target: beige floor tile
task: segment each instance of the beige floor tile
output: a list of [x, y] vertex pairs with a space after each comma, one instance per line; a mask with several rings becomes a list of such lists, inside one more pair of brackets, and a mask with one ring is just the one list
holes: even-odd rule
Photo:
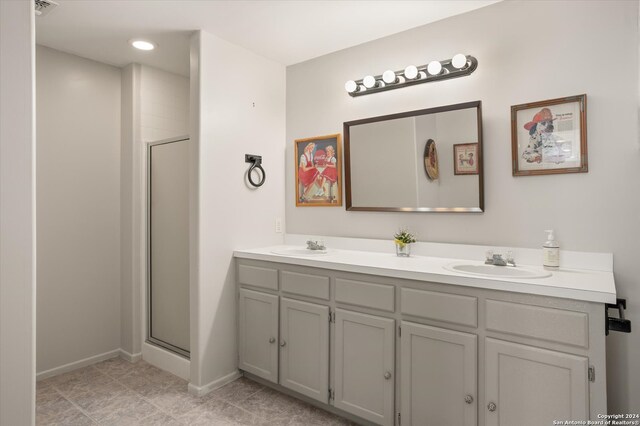
[[267, 418], [276, 417], [280, 418], [287, 417], [292, 417], [297, 413], [302, 412], [305, 408], [306, 404], [300, 401], [269, 388], [265, 388], [246, 399], [238, 402], [236, 405], [263, 418]]
[[184, 380], [167, 372], [152, 367], [138, 370], [131, 373], [118, 379], [120, 383], [137, 392], [144, 396], [151, 395], [159, 390], [168, 389], [175, 386], [183, 386], [186, 390], [188, 383]]
[[255, 415], [221, 400], [213, 399], [178, 418], [178, 420], [189, 426], [212, 425], [228, 426], [226, 425], [240, 426], [238, 425], [249, 426], [258, 425], [262, 424], [262, 419]]
[[117, 358], [38, 382], [36, 393], [36, 416], [38, 425], [54, 425], [81, 426], [95, 424], [119, 426], [172, 426], [176, 425], [193, 426], [203, 425], [212, 426], [343, 426], [355, 424], [330, 413], [244, 378], [239, 379], [203, 397], [196, 397], [188, 393], [188, 382], [144, 362], [133, 364]]
[[45, 380], [44, 386], [51, 385], [57, 390], [65, 396], [85, 392], [93, 388], [93, 387], [113, 382], [113, 379], [103, 374], [91, 366], [50, 378]]
[[183, 426], [184, 424], [180, 422], [168, 415], [163, 413], [158, 413], [146, 418], [139, 421], [138, 425], [141, 426]]
[[143, 419], [159, 412], [157, 408], [137, 395], [133, 394], [121, 394], [107, 401], [103, 404], [99, 406], [95, 406], [93, 410], [87, 412], [90, 416], [101, 424], [117, 425], [124, 424], [135, 424]]
[[71, 403], [58, 394], [56, 397], [51, 399], [45, 404], [40, 403], [36, 405], [36, 425], [49, 426], [57, 425], [78, 426], [91, 425], [95, 424], [91, 419], [84, 414]]
[[183, 415], [206, 402], [206, 398], [197, 397], [188, 393], [187, 385], [181, 384], [177, 384], [168, 387], [156, 388], [146, 394], [144, 398], [171, 416], [178, 417]]
[[262, 385], [243, 377], [213, 391], [206, 396], [209, 398], [215, 398], [222, 399], [228, 402], [237, 403], [246, 399], [265, 388]]
[[107, 384], [101, 384], [82, 392], [75, 393], [66, 397], [71, 401], [76, 404], [82, 409], [90, 415], [103, 411], [107, 407], [113, 407], [113, 400], [117, 398], [140, 398], [136, 393], [116, 382], [112, 382]]
[[133, 372], [138, 370], [137, 363], [132, 363], [119, 357], [115, 357], [104, 361], [94, 365], [95, 368], [102, 373], [115, 379], [125, 376]]
[[63, 396], [52, 386], [48, 386], [44, 387], [40, 386], [36, 386], [36, 407], [44, 407], [59, 400]]

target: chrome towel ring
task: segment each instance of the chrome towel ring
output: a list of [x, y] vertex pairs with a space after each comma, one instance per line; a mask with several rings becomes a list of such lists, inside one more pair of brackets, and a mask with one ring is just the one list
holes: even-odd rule
[[[263, 185], [265, 181], [266, 177], [266, 173], [261, 165], [262, 161], [262, 156], [256, 155], [245, 154], [245, 163], [252, 163], [247, 173], [247, 177], [251, 185], [257, 188]], [[261, 174], [260, 180], [257, 182], [253, 181], [252, 172], [256, 169], [260, 170]]]

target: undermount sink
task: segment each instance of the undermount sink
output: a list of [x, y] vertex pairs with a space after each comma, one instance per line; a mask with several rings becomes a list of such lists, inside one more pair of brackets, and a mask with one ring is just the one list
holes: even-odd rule
[[457, 262], [443, 267], [450, 271], [460, 273], [482, 276], [488, 277], [505, 278], [529, 279], [538, 278], [546, 278], [552, 276], [551, 272], [529, 269], [525, 267], [499, 266], [482, 264], [462, 263]]
[[300, 247], [301, 248], [295, 247], [288, 248], [278, 249], [272, 250], [272, 253], [280, 255], [289, 256], [313, 256], [326, 255], [329, 250], [312, 250]]

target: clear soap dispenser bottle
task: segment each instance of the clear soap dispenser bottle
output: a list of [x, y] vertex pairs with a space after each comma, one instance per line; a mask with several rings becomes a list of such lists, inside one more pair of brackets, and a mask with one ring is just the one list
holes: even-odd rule
[[546, 230], [547, 236], [547, 241], [543, 245], [543, 266], [547, 268], [559, 268], [560, 260], [559, 247], [559, 243], [555, 240], [554, 231], [552, 230]]

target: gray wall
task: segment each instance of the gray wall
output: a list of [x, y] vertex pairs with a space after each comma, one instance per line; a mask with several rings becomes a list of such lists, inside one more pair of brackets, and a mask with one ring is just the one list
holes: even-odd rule
[[[299, 64], [287, 68], [286, 226], [289, 233], [359, 237], [390, 238], [400, 225], [407, 225], [425, 241], [531, 247], [540, 247], [544, 240], [544, 229], [554, 228], [563, 249], [614, 252], [616, 285], [620, 296], [629, 298], [628, 315], [636, 326], [640, 323], [640, 220], [640, 155], [638, 141], [638, 2], [556, 1], [549, 3], [507, 1]], [[419, 214], [347, 212], [342, 208], [295, 208], [294, 199], [293, 139], [340, 132], [344, 121], [473, 100], [483, 100], [486, 212], [482, 214]], [[511, 175], [510, 105], [580, 94], [588, 94], [589, 173], [516, 178]], [[449, 58], [459, 52], [475, 55], [479, 62], [478, 70], [468, 77], [352, 98], [343, 89], [345, 81], [391, 69], [402, 69], [409, 64], [421, 65], [433, 59]], [[608, 337], [608, 375], [609, 411], [627, 412], [640, 406], [640, 332], [628, 335], [614, 334]], [[611, 63], [616, 73], [611, 77], [594, 65]]]
[[[191, 179], [192, 198], [190, 271], [191, 287], [191, 386], [202, 387], [237, 373], [236, 306], [235, 274], [232, 255], [233, 249], [282, 244], [282, 235], [274, 232], [275, 218], [282, 218], [284, 213], [284, 189], [285, 101], [285, 68], [281, 65], [203, 31], [192, 36], [191, 101]], [[249, 166], [244, 162], [244, 153], [262, 155], [267, 177], [264, 185], [257, 189], [248, 186], [244, 177]]]
[[[352, 201], [354, 206], [379, 207], [391, 206], [406, 207], [417, 207], [416, 177], [415, 134], [414, 118], [404, 118], [387, 122], [370, 123], [366, 125], [354, 126], [350, 128], [350, 151], [352, 158], [359, 160], [353, 161], [351, 169], [353, 196]], [[394, 169], [394, 173], [387, 172]]]
[[120, 348], [120, 73], [120, 69], [44, 47], [38, 46], [36, 79], [37, 99], [37, 227], [38, 236], [37, 257], [37, 371], [41, 372]]
[[0, 425], [33, 425], [35, 421], [35, 192], [35, 152], [34, 115], [35, 103], [34, 82], [35, 74], [34, 47], [35, 43], [33, 2], [0, 1], [0, 118]]

